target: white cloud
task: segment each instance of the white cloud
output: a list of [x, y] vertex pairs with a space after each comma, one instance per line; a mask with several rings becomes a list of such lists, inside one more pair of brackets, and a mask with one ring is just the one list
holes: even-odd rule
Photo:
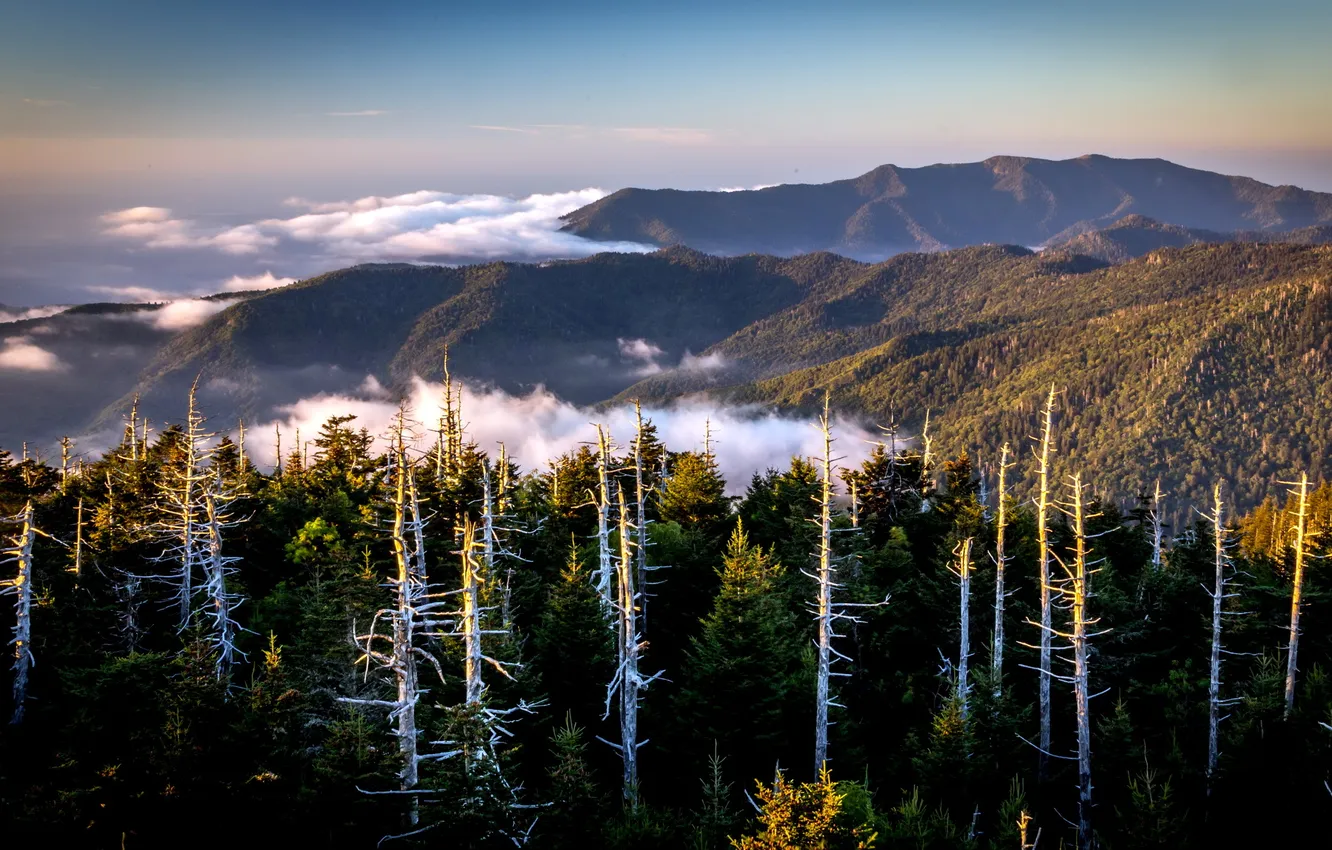
[[46, 305], [30, 308], [0, 309], [0, 324], [17, 322], [27, 320], [47, 318], [56, 315], [69, 309], [69, 305]]
[[142, 206], [107, 213], [101, 217], [105, 235], [140, 242], [150, 248], [214, 248], [230, 254], [249, 254], [277, 244], [276, 238], [266, 235], [253, 225], [208, 230], [192, 220], [172, 218], [168, 208]]
[[266, 271], [260, 275], [247, 276], [236, 275], [223, 282], [221, 291], [230, 292], [237, 292], [259, 290], [265, 290], [283, 287], [295, 282], [296, 278], [284, 277], [280, 278], [273, 275], [272, 271]]
[[717, 192], [730, 193], [749, 191], [758, 191], [769, 188], [772, 188], [781, 184], [761, 184], [750, 187], [723, 187], [712, 190]]
[[665, 351], [658, 346], [644, 339], [631, 339], [617, 338], [617, 343], [621, 357], [637, 364], [634, 369], [634, 374], [645, 376], [660, 373], [663, 369], [658, 360], [665, 355]]
[[381, 116], [389, 113], [385, 110], [372, 110], [346, 111], [333, 111], [324, 113], [328, 116], [337, 117], [366, 117]]
[[165, 208], [138, 207], [107, 214], [102, 218], [107, 235], [139, 242], [149, 248], [210, 248], [234, 254], [254, 253], [286, 243], [285, 248], [310, 251], [323, 262], [461, 260], [577, 258], [608, 251], [651, 252], [656, 246], [627, 242], [598, 242], [560, 231], [561, 216], [606, 196], [604, 190], [591, 189], [514, 198], [494, 195], [459, 195], [426, 190], [390, 197], [372, 196], [348, 201], [320, 202], [290, 197], [285, 204], [306, 210], [295, 217], [269, 219], [219, 230], [207, 230], [192, 220], [173, 218]]
[[64, 371], [69, 367], [55, 354], [32, 343], [29, 337], [18, 336], [5, 339], [0, 350], [0, 369], [17, 371], [38, 372], [47, 372]]
[[685, 372], [708, 372], [720, 370], [726, 365], [725, 357], [719, 352], [695, 356], [687, 350], [681, 360], [678, 369]]
[[131, 314], [136, 318], [146, 321], [158, 330], [179, 331], [194, 327], [201, 324], [213, 315], [224, 310], [236, 301], [232, 299], [188, 299], [173, 301], [156, 310], [147, 310]]
[[469, 129], [497, 132], [504, 132], [524, 134], [537, 134], [537, 129], [499, 125], [469, 125]]
[[[554, 458], [596, 438], [593, 423], [605, 423], [620, 446], [628, 446], [634, 432], [634, 413], [631, 407], [597, 410], [575, 407], [541, 388], [525, 396], [513, 396], [498, 390], [478, 390], [466, 385], [463, 391], [463, 416], [470, 436], [483, 450], [494, 452], [503, 441], [509, 455], [526, 470], [541, 468]], [[742, 492], [754, 472], [787, 466], [792, 455], [812, 456], [822, 451], [822, 437], [811, 421], [790, 418], [754, 407], [726, 407], [702, 398], [644, 410], [667, 446], [676, 450], [701, 450], [706, 423], [710, 423], [719, 464], [732, 493]], [[298, 429], [312, 435], [332, 415], [352, 414], [358, 417], [354, 424], [380, 436], [387, 433], [398, 406], [377, 392], [349, 395], [318, 395], [281, 408], [280, 420], [256, 425], [256, 432], [271, 433], [276, 424], [288, 435]], [[864, 427], [852, 421], [838, 420], [834, 422], [837, 454], [843, 457], [842, 465], [856, 464], [868, 455], [873, 437]], [[409, 398], [415, 418], [423, 423], [435, 420], [443, 387], [416, 379]], [[256, 460], [272, 465], [272, 446], [257, 445]], [[421, 427], [420, 449], [428, 448], [428, 428]]]
[[645, 377], [669, 371], [692, 372], [711, 372], [723, 368], [726, 364], [725, 358], [719, 353], [695, 355], [686, 350], [678, 364], [674, 366], [663, 364], [662, 359], [667, 353], [660, 347], [648, 340], [639, 338], [634, 339], [616, 338], [621, 359], [635, 364], [632, 373], [641, 377]]
[[69, 101], [53, 99], [29, 98], [26, 97], [21, 99], [24, 104], [41, 108], [53, 108], [71, 106]]
[[137, 303], [153, 303], [169, 301], [178, 296], [171, 293], [149, 287], [134, 285], [119, 286], [99, 285], [91, 285], [85, 288], [92, 293], [110, 296], [118, 301]]

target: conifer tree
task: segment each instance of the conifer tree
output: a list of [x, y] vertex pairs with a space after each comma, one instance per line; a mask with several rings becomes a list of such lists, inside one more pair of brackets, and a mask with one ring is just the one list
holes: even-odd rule
[[742, 523], [737, 524], [731, 536], [719, 572], [721, 587], [699, 635], [693, 638], [681, 676], [680, 691], [676, 701], [681, 722], [702, 739], [716, 741], [743, 776], [759, 775], [773, 768], [775, 760], [790, 749], [787, 730], [800, 673], [799, 634], [795, 620], [780, 591], [785, 570], [772, 554], [751, 543]]

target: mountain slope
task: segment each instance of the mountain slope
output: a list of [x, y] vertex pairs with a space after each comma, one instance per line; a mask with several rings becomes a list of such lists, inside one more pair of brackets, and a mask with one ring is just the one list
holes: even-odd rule
[[1317, 225], [1286, 231], [1256, 231], [1250, 230], [1227, 233], [1168, 224], [1136, 214], [1121, 219], [1108, 227], [1097, 230], [1057, 236], [1047, 243], [1048, 247], [1056, 247], [1066, 251], [1093, 257], [1112, 263], [1122, 262], [1162, 248], [1183, 246], [1202, 243], [1241, 242], [1308, 244], [1332, 244], [1332, 225]]
[[[861, 312], [863, 340], [883, 339], [859, 351], [711, 391], [732, 401], [814, 411], [828, 391], [835, 406], [883, 423], [892, 417], [917, 430], [930, 409], [937, 446], [944, 454], [981, 448], [991, 454], [1006, 440], [1023, 453], [1044, 393], [1053, 382], [1062, 394], [1058, 470], [1084, 469], [1103, 492], [1122, 494], [1160, 475], [1169, 492], [1200, 503], [1210, 482], [1223, 477], [1233, 498], [1252, 504], [1300, 467], [1325, 475], [1332, 447], [1332, 248], [1283, 245], [1225, 244], [1162, 250], [1123, 264], [1071, 273], [1035, 265], [1045, 257], [1013, 251], [984, 272], [987, 279], [1007, 278], [1003, 291], [990, 290], [978, 280], [939, 273], [915, 278], [910, 299], [938, 305], [933, 315], [901, 304], [924, 319], [915, 325], [901, 321], [895, 302]], [[817, 321], [786, 323], [782, 349], [835, 352], [847, 331], [825, 315]], [[772, 362], [772, 337], [736, 335], [712, 349], [728, 351], [736, 364]], [[625, 391], [622, 396], [668, 396], [680, 391], [653, 378]], [[814, 315], [813, 305], [800, 305], [787, 316]], [[1032, 472], [1024, 454], [1020, 476]], [[848, 292], [866, 289], [862, 278]]]
[[[827, 390], [838, 407], [873, 422], [896, 418], [912, 431], [930, 410], [940, 453], [1025, 445], [1042, 395], [1052, 382], [1063, 392], [1058, 469], [1084, 468], [1103, 491], [1121, 496], [1159, 475], [1173, 496], [1199, 500], [1215, 477], [1224, 477], [1235, 499], [1250, 504], [1300, 467], [1322, 475], [1332, 438], [1332, 247], [1232, 242], [1162, 249], [1116, 264], [1056, 249], [1037, 252], [1014, 246], [978, 246], [946, 252], [903, 254], [873, 266], [825, 253], [786, 259], [757, 255], [721, 258], [678, 247], [647, 255], [608, 255], [541, 266], [499, 263], [470, 267], [360, 266], [253, 297], [170, 340], [142, 375], [136, 388], [155, 422], [179, 417], [188, 385], [200, 375], [204, 408], [218, 424], [273, 415], [273, 407], [324, 390], [348, 390], [371, 374], [394, 390], [415, 376], [438, 376], [443, 345], [450, 345], [455, 374], [520, 392], [543, 382], [560, 396], [585, 405], [609, 398], [663, 400], [705, 390], [723, 399], [811, 413]], [[105, 409], [102, 425], [117, 423], [129, 395]]]
[[856, 178], [824, 184], [796, 184], [737, 192], [624, 189], [565, 216], [565, 230], [591, 239], [641, 241], [664, 245], [681, 243], [700, 250], [732, 254], [763, 252], [782, 254], [827, 250], [872, 260], [903, 251], [932, 250], [986, 243], [1034, 246], [1104, 227], [1132, 213], [1183, 227], [1223, 232], [1288, 230], [1332, 223], [1332, 195], [1188, 168], [1158, 159], [1119, 159], [1092, 155], [1064, 161], [1002, 156], [976, 163], [908, 168], [885, 165]]
[[[716, 258], [681, 248], [644, 255], [603, 254], [584, 260], [536, 265], [501, 263], [453, 268], [396, 265], [357, 266], [251, 298], [170, 341], [144, 371], [133, 390], [101, 414], [102, 423], [115, 421], [133, 392], [158, 414], [177, 411], [191, 382], [200, 375], [205, 405], [221, 418], [268, 416], [273, 406], [321, 391], [347, 391], [371, 373], [387, 385], [402, 387], [414, 376], [438, 377], [445, 343], [457, 372], [519, 393], [541, 383], [574, 402], [591, 403], [614, 394], [647, 371], [678, 363], [687, 352], [704, 349], [755, 320], [801, 300], [810, 289], [841, 280], [863, 268], [862, 263], [826, 254], [785, 260], [771, 257]], [[635, 355], [621, 350], [644, 338], [652, 341]]]

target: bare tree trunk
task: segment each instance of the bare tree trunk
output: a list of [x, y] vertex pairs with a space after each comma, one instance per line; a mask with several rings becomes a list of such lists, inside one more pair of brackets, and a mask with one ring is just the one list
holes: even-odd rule
[[1209, 795], [1215, 775], [1219, 756], [1219, 723], [1222, 718], [1220, 713], [1222, 702], [1220, 697], [1222, 640], [1222, 613], [1223, 601], [1226, 597], [1227, 571], [1230, 567], [1230, 559], [1227, 553], [1224, 507], [1221, 497], [1221, 488], [1219, 484], [1214, 486], [1213, 497], [1214, 506], [1210, 519], [1213, 528], [1214, 546], [1214, 588], [1211, 593], [1212, 601], [1212, 631], [1209, 688], [1209, 725], [1208, 758], [1206, 771], [1207, 791]]
[[955, 696], [960, 705], [963, 718], [968, 716], [970, 636], [970, 610], [971, 558], [972, 538], [966, 538], [952, 551], [958, 560], [954, 572], [959, 578], [959, 655]]
[[826, 767], [827, 757], [832, 651], [831, 647], [833, 610], [832, 596], [835, 580], [831, 549], [832, 461], [831, 451], [832, 439], [828, 413], [828, 403], [825, 397], [825, 410], [820, 422], [824, 445], [819, 502], [820, 512], [818, 522], [820, 531], [818, 557], [816, 609], [817, 629], [817, 668], [814, 773], [817, 777]]
[[204, 516], [202, 562], [205, 583], [203, 589], [206, 600], [205, 616], [211, 621], [210, 641], [216, 653], [216, 672], [219, 679], [227, 676], [239, 652], [234, 643], [239, 627], [232, 614], [241, 602], [240, 596], [227, 588], [227, 578], [235, 573], [232, 566], [239, 558], [223, 554], [223, 529], [239, 524], [228, 515], [231, 495], [223, 490], [224, 483], [219, 470], [213, 483], [204, 493]]
[[480, 578], [476, 554], [477, 545], [474, 527], [468, 519], [465, 524], [463, 535], [462, 578], [460, 597], [460, 630], [463, 641], [464, 661], [465, 704], [478, 706], [485, 691], [481, 673], [484, 657], [481, 638], [481, 619]]
[[203, 570], [207, 545], [207, 524], [205, 494], [210, 485], [210, 472], [204, 467], [213, 453], [208, 443], [214, 435], [203, 431], [205, 419], [196, 403], [197, 379], [191, 388], [186, 422], [179, 444], [181, 458], [164, 466], [164, 479], [159, 491], [158, 506], [163, 518], [156, 526], [156, 530], [165, 539], [166, 549], [153, 560], [169, 566], [166, 572], [149, 578], [165, 581], [175, 586], [175, 600], [178, 612], [178, 629], [182, 632], [189, 627], [195, 608], [195, 573]]
[[62, 494], [66, 492], [67, 488], [70, 471], [70, 450], [73, 444], [68, 436], [62, 436], [60, 441], [61, 455], [61, 477], [60, 488]]
[[1049, 482], [1055, 388], [1052, 383], [1042, 413], [1043, 422], [1038, 461], [1038, 474], [1039, 484], [1037, 508], [1038, 559], [1040, 587], [1041, 635], [1039, 650], [1039, 712], [1040, 716], [1039, 775], [1043, 782], [1048, 774], [1048, 755], [1051, 744], [1051, 645], [1052, 629], [1049, 528]]
[[595, 578], [597, 591], [601, 599], [603, 610], [607, 617], [611, 616], [613, 607], [612, 588], [614, 568], [612, 563], [613, 559], [609, 538], [609, 514], [611, 506], [610, 500], [609, 467], [611, 456], [610, 436], [604, 426], [598, 425], [598, 493], [596, 497], [597, 516], [598, 566]]
[[1159, 477], [1156, 481], [1153, 497], [1153, 507], [1150, 515], [1153, 540], [1153, 550], [1152, 563], [1154, 568], [1159, 570], [1162, 565], [1162, 546], [1163, 534], [1161, 508], [1163, 493], [1162, 495]]
[[199, 469], [201, 443], [206, 437], [202, 432], [203, 418], [196, 406], [197, 378], [195, 384], [191, 387], [184, 440], [186, 453], [179, 482], [181, 494], [177, 505], [180, 541], [179, 594], [179, 626], [182, 630], [188, 626], [192, 607], [194, 566], [199, 557], [198, 544], [195, 533], [199, 510], [198, 497], [202, 476]]
[[1287, 672], [1285, 686], [1285, 715], [1288, 719], [1293, 712], [1295, 697], [1297, 661], [1305, 561], [1307, 550], [1308, 495], [1309, 485], [1307, 473], [1303, 473], [1298, 484], [1298, 506], [1294, 528], [1295, 562], [1293, 580], [1290, 627], [1289, 631]]
[[1072, 480], [1073, 500], [1073, 530], [1075, 538], [1074, 566], [1067, 593], [1070, 603], [1072, 626], [1070, 638], [1074, 655], [1074, 690], [1077, 720], [1079, 804], [1078, 833], [1078, 850], [1090, 850], [1094, 845], [1092, 826], [1091, 726], [1089, 712], [1088, 624], [1087, 601], [1089, 597], [1087, 552], [1087, 541], [1084, 524], [1083, 489], [1081, 473], [1075, 473]]
[[78, 588], [82, 575], [82, 563], [84, 512], [84, 499], [80, 495], [76, 511], [76, 530], [73, 571], [75, 579], [75, 587]]
[[634, 534], [636, 565], [636, 584], [640, 599], [640, 618], [642, 629], [646, 632], [648, 601], [650, 595], [647, 589], [647, 550], [648, 546], [647, 531], [646, 498], [642, 452], [643, 448], [644, 432], [641, 405], [637, 399], [634, 402], [636, 421], [636, 435], [634, 444], [635, 498], [636, 504]]
[[1004, 613], [1006, 598], [1005, 575], [1008, 558], [1006, 554], [1007, 504], [1007, 471], [1012, 465], [1007, 461], [1012, 449], [1006, 442], [1001, 449], [998, 483], [998, 503], [996, 521], [996, 541], [994, 557], [996, 571], [995, 582], [994, 625], [992, 655], [992, 675], [995, 699], [999, 698], [1002, 691], [1003, 658], [1005, 641], [1004, 628]]
[[19, 530], [10, 539], [5, 551], [5, 563], [15, 563], [18, 569], [14, 578], [0, 582], [0, 593], [15, 595], [15, 622], [11, 644], [14, 648], [13, 675], [13, 713], [10, 721], [11, 725], [19, 725], [24, 719], [29, 670], [33, 663], [31, 647], [31, 615], [33, 568], [33, 548], [36, 532], [33, 520], [33, 505], [29, 500], [20, 515], [9, 520], [19, 525]]
[[618, 593], [617, 605], [621, 630], [619, 643], [622, 648], [620, 703], [621, 741], [624, 797], [632, 807], [638, 803], [638, 772], [637, 751], [641, 745], [638, 739], [638, 710], [640, 679], [639, 663], [640, 643], [637, 614], [641, 593], [636, 590], [632, 545], [623, 489], [617, 486], [619, 509], [619, 535], [620, 547]]
[[[392, 542], [395, 566], [396, 615], [393, 619], [393, 663], [397, 687], [397, 734], [402, 762], [400, 790], [410, 790], [416, 787], [418, 780], [418, 736], [415, 711], [418, 697], [418, 679], [413, 645], [414, 613], [412, 605], [412, 565], [405, 533], [408, 499], [408, 460], [405, 449], [402, 418], [400, 414], [396, 438], [395, 489], [393, 506]], [[414, 826], [419, 817], [414, 797], [409, 819]]]

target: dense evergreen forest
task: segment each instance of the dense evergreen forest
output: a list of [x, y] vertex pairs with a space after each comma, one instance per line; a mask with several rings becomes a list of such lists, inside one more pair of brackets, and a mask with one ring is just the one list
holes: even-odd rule
[[271, 472], [250, 463], [243, 434], [217, 438], [192, 402], [187, 420], [153, 435], [134, 410], [120, 445], [95, 459], [70, 446], [59, 464], [0, 452], [5, 630], [13, 626], [12, 721], [0, 731], [0, 829], [7, 846], [372, 846], [388, 835], [404, 846], [575, 848], [884, 848], [1277, 846], [1332, 811], [1332, 579], [1332, 489], [1298, 468], [1278, 470], [1289, 484], [1241, 516], [1220, 470], [1188, 522], [1165, 523], [1155, 494], [1099, 489], [1117, 473], [1061, 451], [1061, 435], [1077, 427], [1080, 398], [1050, 388], [1026, 400], [1028, 442], [986, 447], [986, 463], [938, 454], [928, 432], [908, 443], [889, 430], [864, 464], [839, 470], [835, 432], [824, 455], [759, 472], [729, 497], [706, 434], [692, 447], [662, 445], [649, 421], [625, 435], [589, 426], [588, 445], [539, 469], [518, 469], [500, 448], [475, 445], [451, 389], [437, 411], [404, 410], [390, 434], [369, 434], [351, 417], [333, 417], [309, 442], [283, 443]]

